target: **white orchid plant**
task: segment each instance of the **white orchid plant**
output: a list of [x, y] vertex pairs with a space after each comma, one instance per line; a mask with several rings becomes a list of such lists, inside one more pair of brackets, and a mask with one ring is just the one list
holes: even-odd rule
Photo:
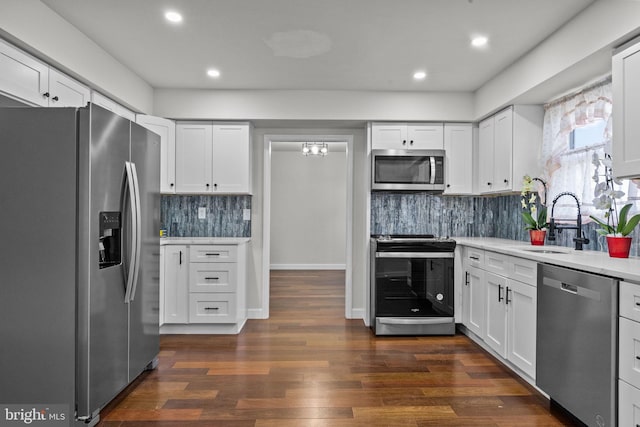
[[523, 210], [522, 215], [525, 225], [525, 230], [544, 230], [547, 226], [547, 210], [545, 205], [538, 209], [537, 204], [538, 196], [534, 189], [534, 180], [529, 175], [525, 175], [523, 179], [521, 195], [521, 205]]
[[[613, 177], [612, 168], [612, 163], [610, 155], [606, 154], [601, 159], [597, 152], [593, 152], [592, 163], [595, 168], [593, 179], [596, 183], [593, 202], [594, 207], [605, 211], [604, 219], [597, 218], [591, 215], [590, 218], [596, 222], [600, 227], [598, 233], [602, 235], [621, 236], [626, 236], [631, 233], [640, 221], [640, 214], [636, 214], [629, 218], [628, 217], [629, 212], [632, 207], [631, 203], [624, 205], [618, 212], [616, 200], [621, 199], [626, 193], [615, 189], [614, 184], [621, 185], [622, 182]], [[603, 168], [603, 173], [599, 173], [601, 165]]]

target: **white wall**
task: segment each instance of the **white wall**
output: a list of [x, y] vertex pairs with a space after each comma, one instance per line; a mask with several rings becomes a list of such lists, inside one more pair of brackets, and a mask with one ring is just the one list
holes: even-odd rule
[[272, 269], [344, 269], [346, 262], [346, 221], [347, 173], [346, 152], [331, 150], [336, 144], [329, 144], [329, 153], [326, 157], [312, 156], [302, 156], [300, 144], [295, 144], [296, 151], [284, 151], [272, 150], [271, 163], [271, 240], [270, 261]]
[[422, 121], [426, 120], [439, 121], [470, 121], [474, 118], [472, 93], [462, 92], [413, 92], [293, 90], [199, 90], [155, 89], [154, 114], [159, 116], [177, 119], [264, 120], [338, 120], [373, 121], [377, 120]]
[[38, 0], [0, 0], [0, 34], [15, 44], [59, 69], [135, 111], [152, 114], [153, 90], [150, 85], [114, 58], [90, 39]]

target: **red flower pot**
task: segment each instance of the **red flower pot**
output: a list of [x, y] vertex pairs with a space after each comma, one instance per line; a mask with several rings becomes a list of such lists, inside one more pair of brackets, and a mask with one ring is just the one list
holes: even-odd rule
[[628, 236], [606, 236], [608, 248], [609, 253], [610, 257], [621, 258], [628, 258], [631, 246], [632, 238]]
[[531, 244], [534, 245], [544, 245], [545, 240], [546, 236], [546, 230], [529, 230]]

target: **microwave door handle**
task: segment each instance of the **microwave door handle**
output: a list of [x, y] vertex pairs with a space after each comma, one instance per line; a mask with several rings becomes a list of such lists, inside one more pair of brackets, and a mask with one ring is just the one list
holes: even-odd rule
[[436, 161], [435, 156], [431, 156], [429, 157], [430, 161], [430, 184], [435, 184], [436, 170]]

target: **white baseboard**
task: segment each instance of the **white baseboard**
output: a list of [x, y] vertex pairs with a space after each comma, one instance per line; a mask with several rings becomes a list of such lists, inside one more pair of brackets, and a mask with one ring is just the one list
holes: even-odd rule
[[243, 319], [240, 323], [230, 324], [163, 324], [160, 328], [160, 334], [229, 334], [239, 334], [246, 323], [246, 319]]
[[271, 264], [269, 269], [276, 270], [346, 270], [346, 264]]
[[351, 311], [351, 315], [350, 319], [363, 319], [361, 320], [365, 321], [365, 325], [368, 323], [364, 316], [365, 316], [365, 312], [364, 309], [357, 309], [353, 308]]

